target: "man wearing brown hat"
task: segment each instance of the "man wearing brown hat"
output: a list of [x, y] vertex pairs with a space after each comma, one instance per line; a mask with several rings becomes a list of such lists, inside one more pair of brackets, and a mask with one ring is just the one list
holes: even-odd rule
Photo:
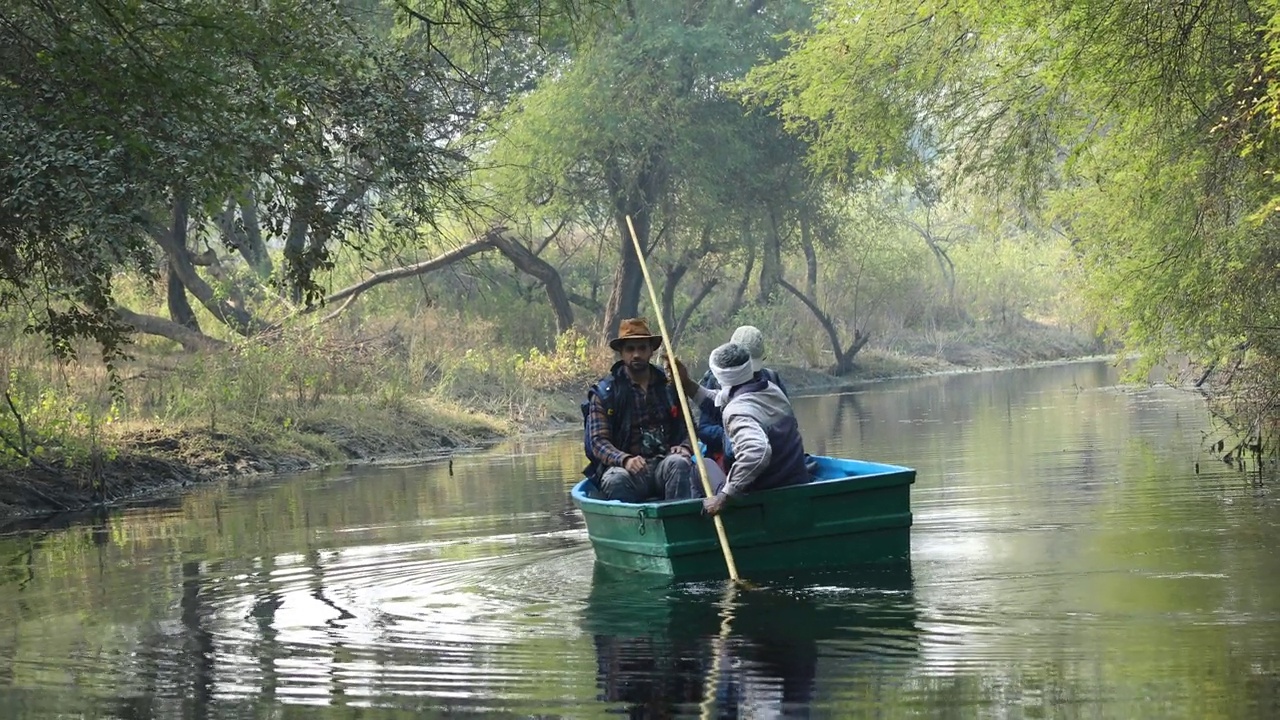
[[595, 483], [600, 495], [607, 499], [634, 502], [691, 498], [692, 452], [676, 392], [663, 371], [650, 362], [662, 338], [652, 334], [643, 318], [622, 320], [618, 335], [608, 343], [620, 356], [607, 377], [592, 387], [584, 404], [584, 449], [590, 463], [583, 473]]

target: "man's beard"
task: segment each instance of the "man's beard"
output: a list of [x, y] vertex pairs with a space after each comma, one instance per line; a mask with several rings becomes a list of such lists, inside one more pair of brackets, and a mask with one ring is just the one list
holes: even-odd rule
[[648, 361], [637, 359], [635, 359], [629, 362], [629, 368], [633, 370], [642, 370], [646, 369], [648, 365]]

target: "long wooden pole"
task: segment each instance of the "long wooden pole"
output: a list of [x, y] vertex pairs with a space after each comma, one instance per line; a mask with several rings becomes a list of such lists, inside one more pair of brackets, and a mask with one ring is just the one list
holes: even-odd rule
[[[668, 354], [672, 359], [671, 373], [676, 373], [674, 348], [665, 323], [664, 316], [647, 265], [643, 252], [630, 215], [626, 215], [626, 220], [636, 253], [651, 300], [656, 313], [661, 334]], [[695, 457], [697, 470], [706, 496], [711, 497], [713, 493], [693, 423], [689, 402], [679, 377], [672, 379], [682, 407], [686, 428]], [[713, 519], [720, 545], [724, 556], [731, 580], [739, 582], [739, 574], [726, 535], [721, 517], [717, 513]]]

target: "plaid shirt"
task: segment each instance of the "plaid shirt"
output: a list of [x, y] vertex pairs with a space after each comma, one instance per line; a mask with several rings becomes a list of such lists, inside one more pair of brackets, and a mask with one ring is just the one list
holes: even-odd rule
[[[610, 433], [609, 417], [598, 396], [592, 393], [588, 408], [587, 429], [593, 453], [605, 466], [622, 466], [629, 455], [641, 455], [641, 428], [657, 429], [660, 434], [666, 434], [667, 425], [672, 419], [667, 393], [659, 391], [661, 385], [652, 382], [648, 391], [642, 393], [642, 387], [633, 382], [624, 383], [620, 382], [615, 385], [614, 393], [631, 392], [631, 428], [627, 434], [631, 441], [629, 447], [620, 449], [614, 445]], [[687, 432], [681, 427], [674, 437], [666, 437], [667, 448], [674, 445], [688, 445]]]

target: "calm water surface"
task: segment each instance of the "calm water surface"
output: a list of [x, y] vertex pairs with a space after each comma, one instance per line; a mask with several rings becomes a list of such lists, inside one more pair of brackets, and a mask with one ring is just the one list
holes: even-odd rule
[[0, 717], [229, 718], [403, 718], [487, 714], [509, 717], [632, 717], [1280, 718], [1280, 505], [1270, 490], [1200, 453], [1203, 432], [1213, 430], [1197, 398], [1170, 390], [1117, 387], [1115, 372], [1103, 363], [880, 383], [858, 393], [802, 399], [796, 404], [810, 451], [904, 464], [918, 468], [910, 564], [878, 571], [799, 579], [738, 593], [716, 583], [662, 587], [600, 575], [567, 491], [582, 462], [577, 434], [523, 441], [445, 463], [339, 471], [206, 490], [171, 503], [17, 531], [0, 536]]

